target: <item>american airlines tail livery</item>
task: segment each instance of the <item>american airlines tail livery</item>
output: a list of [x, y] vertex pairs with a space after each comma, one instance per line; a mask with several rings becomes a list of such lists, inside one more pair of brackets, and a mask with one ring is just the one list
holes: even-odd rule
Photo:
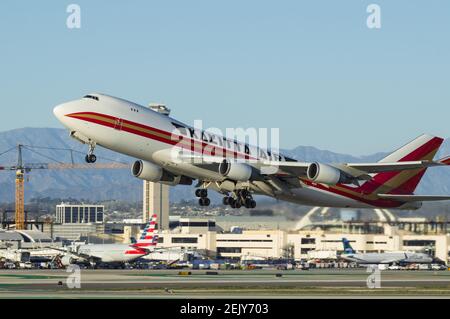
[[234, 208], [253, 208], [257, 205], [252, 195], [263, 195], [305, 205], [334, 207], [418, 209], [426, 201], [449, 200], [450, 196], [415, 195], [414, 191], [429, 167], [450, 165], [450, 157], [434, 160], [434, 156], [443, 142], [442, 138], [423, 134], [376, 163], [310, 163], [297, 161], [267, 149], [251, 145], [191, 127], [164, 114], [126, 100], [102, 94], [88, 94], [81, 99], [61, 104], [54, 108], [54, 114], [70, 132], [70, 136], [89, 146], [86, 162], [91, 163], [97, 161], [94, 152], [97, 145], [139, 159], [133, 165], [131, 174], [140, 179], [172, 185], [190, 185], [197, 179], [197, 189], [195, 194], [199, 199], [199, 204], [207, 207], [210, 203], [207, 190], [211, 189], [224, 195], [223, 203]]

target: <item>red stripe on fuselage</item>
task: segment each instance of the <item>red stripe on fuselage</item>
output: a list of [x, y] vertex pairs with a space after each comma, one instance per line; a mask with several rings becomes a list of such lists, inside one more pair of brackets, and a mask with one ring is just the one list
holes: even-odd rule
[[147, 253], [143, 250], [139, 249], [135, 249], [133, 250], [127, 250], [125, 253], [125, 254], [130, 255], [144, 255]]
[[158, 243], [151, 242], [149, 243], [139, 242], [135, 244], [133, 244], [133, 248], [134, 247], [138, 248], [141, 247], [156, 246], [157, 244]]
[[[227, 149], [218, 145], [210, 144], [204, 141], [200, 141], [181, 135], [175, 134], [152, 127], [141, 124], [123, 119], [120, 119], [122, 123], [120, 130], [140, 136], [148, 138], [172, 145], [176, 145], [185, 149], [209, 156], [228, 155], [242, 159], [254, 160], [257, 158], [250, 156], [250, 155]], [[117, 118], [99, 113], [89, 112], [82, 112], [80, 113], [67, 114], [66, 116], [112, 128], [116, 128], [116, 124], [110, 122], [83, 116], [84, 115], [91, 115], [115, 121], [119, 119]], [[141, 129], [169, 136], [165, 138], [151, 133], [145, 132], [128, 127], [127, 128], [124, 124], [141, 128]]]

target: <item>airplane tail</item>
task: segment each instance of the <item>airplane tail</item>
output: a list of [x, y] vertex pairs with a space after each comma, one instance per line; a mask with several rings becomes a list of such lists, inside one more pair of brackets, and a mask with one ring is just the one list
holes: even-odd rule
[[148, 223], [145, 227], [141, 236], [133, 246], [138, 247], [149, 247], [153, 246], [154, 248], [157, 244], [158, 240], [158, 235], [156, 232], [156, 227], [157, 215], [153, 214], [151, 217], [150, 221]]
[[351, 247], [350, 242], [348, 239], [344, 238], [342, 238], [342, 242], [344, 247], [344, 252], [347, 254], [351, 254], [349, 253], [353, 254], [355, 253], [354, 249]]
[[[384, 172], [374, 175], [372, 179], [364, 183], [360, 189], [363, 193], [370, 194], [374, 193], [381, 194], [387, 194], [406, 195], [413, 194], [420, 181], [425, 173], [427, 168], [398, 171]], [[387, 163], [398, 162], [427, 160], [432, 161], [439, 148], [444, 140], [441, 138], [424, 134], [407, 144], [392, 153], [378, 162]], [[450, 161], [448, 157], [442, 160], [444, 164]]]

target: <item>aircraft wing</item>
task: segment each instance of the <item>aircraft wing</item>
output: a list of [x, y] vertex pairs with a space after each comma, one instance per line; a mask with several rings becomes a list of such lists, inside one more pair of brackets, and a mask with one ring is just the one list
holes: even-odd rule
[[50, 248], [64, 253], [68, 254], [88, 260], [91, 259], [98, 259], [97, 257], [88, 255], [86, 254], [81, 253], [72, 251], [66, 249], [55, 247], [48, 247]]
[[369, 174], [372, 173], [376, 173], [392, 171], [410, 170], [426, 168], [434, 166], [445, 166], [446, 164], [439, 162], [423, 160], [424, 161], [409, 161], [388, 163], [384, 162], [368, 163], [350, 163], [344, 164], [345, 166], [359, 170]]
[[392, 258], [390, 259], [385, 259], [380, 262], [382, 264], [389, 264], [398, 263], [402, 261], [403, 260], [405, 259], [397, 258]]
[[[301, 177], [306, 175], [306, 171], [310, 163], [304, 162], [295, 162], [270, 161], [262, 160], [248, 160], [248, 164], [254, 165], [260, 167], [261, 173], [264, 175], [292, 175]], [[179, 155], [178, 160], [192, 164], [199, 167], [216, 171], [218, 169], [218, 165], [223, 162], [226, 158], [214, 156], [190, 155], [191, 154], [184, 155], [184, 154], [180, 156]], [[227, 158], [226, 160], [233, 162], [235, 160], [231, 158]], [[246, 162], [245, 160], [235, 162]]]
[[[401, 162], [386, 163], [382, 162], [370, 163], [340, 163], [328, 164], [341, 169], [356, 178], [363, 177], [367, 174], [395, 171], [409, 170], [426, 168], [434, 166], [442, 166], [449, 165], [440, 162], [428, 161], [407, 161]], [[299, 176], [306, 176], [306, 171], [311, 163], [303, 162], [262, 162], [263, 167], [277, 167], [281, 170]]]
[[[441, 160], [435, 161], [422, 160], [418, 161], [390, 162], [358, 163], [333, 163], [328, 165], [333, 166], [343, 171], [350, 176], [359, 179], [365, 179], [367, 180], [371, 178], [369, 174], [393, 171], [400, 171], [407, 170], [422, 169], [434, 166], [443, 166], [450, 165], [450, 156]], [[269, 175], [306, 177], [307, 168], [313, 163], [309, 162], [289, 161], [276, 161], [254, 160], [249, 160], [248, 163], [259, 168], [262, 175]], [[218, 165], [225, 160], [223, 157], [192, 155], [183, 155], [179, 158], [183, 161], [188, 161], [194, 165], [213, 170], [217, 170]], [[227, 161], [234, 161], [228, 158]]]
[[450, 196], [432, 195], [403, 195], [383, 194], [378, 194], [378, 197], [385, 199], [397, 200], [403, 202], [427, 201], [435, 201], [446, 200], [450, 200]]

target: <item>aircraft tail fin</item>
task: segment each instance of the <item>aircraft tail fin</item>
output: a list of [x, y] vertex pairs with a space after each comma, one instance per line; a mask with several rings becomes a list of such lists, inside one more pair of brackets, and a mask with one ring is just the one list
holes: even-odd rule
[[351, 253], [355, 253], [354, 249], [351, 247], [350, 242], [347, 238], [342, 238], [342, 242], [344, 247], [344, 251], [346, 254]]
[[[384, 172], [374, 175], [372, 179], [363, 184], [360, 189], [364, 193], [369, 194], [374, 193], [408, 195], [413, 193], [425, 173], [427, 168], [418, 168], [418, 169]], [[442, 138], [424, 134], [415, 139], [387, 156], [378, 162], [387, 163], [411, 161], [432, 161], [439, 148], [444, 141]], [[448, 163], [450, 166], [450, 158], [444, 158], [442, 163]]]
[[137, 241], [133, 246], [138, 247], [143, 247], [156, 246], [158, 241], [158, 236], [156, 233], [156, 229], [157, 215], [153, 214], [151, 217], [150, 221], [148, 223], [145, 227], [140, 237]]

